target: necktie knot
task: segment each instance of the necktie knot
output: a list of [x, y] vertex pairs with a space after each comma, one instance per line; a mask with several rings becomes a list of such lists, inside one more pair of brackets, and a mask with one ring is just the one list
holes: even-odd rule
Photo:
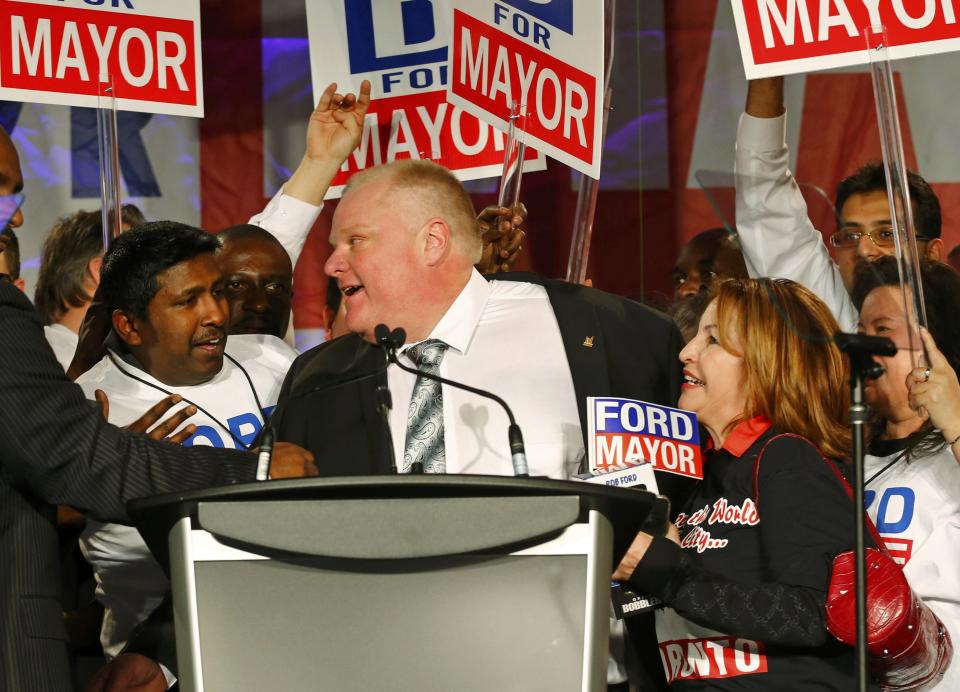
[[437, 339], [429, 339], [407, 349], [406, 353], [409, 358], [415, 363], [417, 367], [425, 370], [433, 374], [437, 372], [445, 354], [448, 345], [442, 341]]

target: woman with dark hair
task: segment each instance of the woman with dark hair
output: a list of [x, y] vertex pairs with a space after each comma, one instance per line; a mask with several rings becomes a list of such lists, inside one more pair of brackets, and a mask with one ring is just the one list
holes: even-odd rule
[[[872, 263], [857, 274], [852, 297], [860, 313], [860, 330], [866, 334], [888, 337], [899, 347], [896, 356], [880, 359], [885, 373], [865, 386], [865, 397], [873, 412], [865, 476], [867, 509], [891, 553], [904, 564], [904, 572], [912, 588], [925, 601], [947, 627], [955, 646], [960, 642], [960, 472], [955, 451], [960, 445], [960, 411], [958, 407], [957, 372], [960, 367], [960, 277], [947, 265], [931, 262], [920, 266], [929, 333], [924, 334], [931, 367], [917, 367], [921, 343], [910, 344], [896, 260], [888, 256]], [[938, 686], [945, 690], [960, 690], [960, 655], [955, 657]]]
[[685, 381], [678, 406], [695, 412], [711, 438], [702, 479], [666, 538], [639, 533], [614, 575], [637, 592], [654, 595], [667, 606], [657, 612], [657, 632], [666, 678], [674, 690], [850, 690], [855, 684], [855, 651], [831, 638], [825, 627], [825, 601], [834, 556], [853, 548], [853, 504], [840, 479], [836, 461], [849, 455], [847, 363], [831, 339], [839, 327], [827, 307], [805, 287], [787, 280], [737, 279], [723, 282], [701, 319], [698, 333], [681, 352]]

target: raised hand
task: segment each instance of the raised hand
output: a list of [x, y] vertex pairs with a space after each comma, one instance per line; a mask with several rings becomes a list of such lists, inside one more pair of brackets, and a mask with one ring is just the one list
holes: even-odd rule
[[311, 115], [308, 124], [306, 144], [306, 157], [311, 159], [328, 158], [336, 159], [338, 167], [360, 143], [364, 119], [370, 104], [371, 83], [365, 79], [361, 84], [359, 94], [349, 93], [342, 95], [336, 91], [337, 83], [331, 83], [321, 95], [317, 106]]
[[284, 192], [290, 196], [313, 205], [321, 205], [326, 192], [343, 163], [360, 143], [365, 116], [370, 104], [371, 86], [369, 80], [363, 80], [358, 96], [351, 93], [343, 95], [336, 91], [337, 83], [332, 83], [325, 89], [308, 121], [305, 153], [297, 169], [284, 187]]

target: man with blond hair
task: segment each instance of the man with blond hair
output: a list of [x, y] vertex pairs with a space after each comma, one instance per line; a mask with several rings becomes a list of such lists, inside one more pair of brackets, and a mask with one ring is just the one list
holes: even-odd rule
[[[404, 327], [408, 339], [400, 355], [409, 365], [433, 369], [443, 376], [496, 392], [512, 406], [524, 433], [531, 474], [565, 479], [578, 472], [585, 457], [586, 396], [623, 396], [674, 406], [680, 382], [679, 334], [666, 317], [636, 303], [589, 288], [517, 273], [484, 279], [474, 268], [483, 244], [471, 200], [452, 172], [430, 161], [404, 160], [354, 175], [334, 215], [330, 239], [333, 250], [324, 268], [343, 293], [349, 337], [302, 354], [288, 374], [275, 418], [279, 439], [295, 441], [313, 450], [324, 475], [389, 472], [389, 457], [379, 417], [373, 414], [373, 393], [378, 383], [389, 383], [395, 405], [391, 415], [392, 443], [400, 472], [422, 467], [428, 471], [507, 475], [513, 472], [506, 440], [507, 417], [500, 407], [486, 399], [449, 387], [430, 389], [437, 426], [408, 419], [408, 403], [427, 387], [396, 367], [385, 368], [383, 353], [373, 345], [375, 326]], [[327, 420], [338, 434], [326, 436], [315, 421]], [[439, 439], [422, 440], [423, 427], [439, 431]], [[343, 381], [367, 373], [369, 379]]]
[[[681, 379], [679, 333], [667, 317], [637, 303], [587, 287], [519, 273], [484, 278], [474, 268], [483, 244], [470, 198], [450, 171], [428, 161], [406, 159], [353, 176], [334, 215], [330, 237], [333, 250], [324, 268], [342, 292], [349, 335], [314, 348], [297, 359], [285, 380], [273, 421], [279, 439], [294, 442], [312, 450], [323, 476], [391, 473], [389, 444], [399, 472], [456, 473], [513, 475], [507, 437], [508, 419], [501, 407], [487, 399], [385, 366], [384, 353], [373, 344], [376, 325], [405, 328], [407, 339], [399, 357], [408, 364], [498, 394], [512, 407], [525, 439], [530, 475], [566, 479], [585, 467], [587, 396], [620, 396], [675, 406]], [[388, 441], [376, 409], [377, 387], [388, 383], [393, 400]], [[660, 491], [676, 497], [685, 481], [680, 477], [660, 478]], [[624, 684], [623, 656], [608, 670], [610, 683]], [[622, 651], [622, 640], [615, 636], [610, 649]]]

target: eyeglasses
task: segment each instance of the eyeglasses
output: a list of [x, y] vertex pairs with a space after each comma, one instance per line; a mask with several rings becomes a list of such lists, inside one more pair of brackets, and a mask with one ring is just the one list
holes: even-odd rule
[[[877, 247], [884, 248], [891, 248], [895, 247], [895, 232], [891, 229], [880, 229], [882, 230], [872, 232], [868, 231], [861, 232], [853, 231], [837, 231], [830, 236], [830, 244], [836, 248], [854, 248], [858, 246], [860, 241], [863, 236], [867, 236]], [[931, 240], [929, 237], [918, 234], [915, 237], [917, 241], [927, 241]]]

